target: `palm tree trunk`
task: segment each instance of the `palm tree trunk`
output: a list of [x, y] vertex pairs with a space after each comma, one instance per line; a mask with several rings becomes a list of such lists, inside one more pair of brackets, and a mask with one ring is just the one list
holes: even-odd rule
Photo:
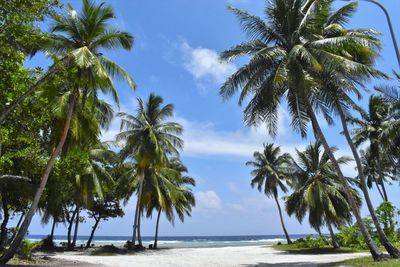
[[375, 209], [370, 198], [363, 167], [361, 160], [355, 145], [350, 135], [347, 125], [345, 115], [339, 103], [337, 106], [343, 129], [344, 134], [349, 145], [352, 151], [354, 159], [355, 159], [359, 176], [361, 187], [370, 215], [378, 234], [380, 241], [385, 248], [388, 253], [393, 257], [398, 258], [400, 254], [399, 250], [395, 247], [391, 243], [388, 239], [379, 222], [375, 212]]
[[101, 219], [100, 216], [97, 220], [95, 217], [95, 224], [93, 225], [91, 233], [86, 245], [86, 248], [90, 248], [90, 246], [94, 236], [94, 234]]
[[45, 170], [41, 178], [41, 181], [39, 187], [36, 192], [34, 198], [30, 207], [25, 217], [21, 227], [18, 232], [15, 238], [12, 242], [9, 248], [0, 258], [0, 267], [2, 264], [4, 265], [14, 256], [20, 244], [24, 238], [26, 234], [32, 219], [36, 211], [42, 194], [46, 186], [48, 178], [53, 167], [56, 159], [62, 149], [69, 131], [71, 121], [73, 116], [75, 104], [75, 98], [71, 97], [68, 110], [67, 116], [65, 120], [64, 127], [58, 144], [51, 154], [46, 166]]
[[339, 243], [338, 243], [334, 233], [333, 230], [332, 226], [329, 220], [328, 219], [327, 224], [330, 234], [333, 248], [336, 249], [340, 247]]
[[159, 223], [160, 219], [161, 211], [161, 207], [158, 211], [157, 219], [156, 224], [155, 238], [153, 246], [154, 250], [155, 249], [157, 248], [158, 236]]
[[77, 211], [75, 208], [72, 214], [71, 219], [70, 217], [68, 221], [67, 238], [67, 248], [68, 250], [72, 249], [72, 245], [71, 234], [74, 221], [76, 215], [76, 211]]
[[289, 236], [285, 226], [282, 214], [281, 208], [278, 200], [276, 196], [274, 194], [274, 198], [276, 202], [278, 209], [281, 223], [287, 242], [287, 244], [292, 244], [292, 242]]
[[322, 144], [329, 157], [338, 176], [338, 177], [342, 184], [345, 191], [346, 197], [352, 210], [357, 222], [361, 232], [368, 247], [374, 260], [379, 260], [386, 257], [375, 243], [371, 237], [362, 219], [358, 205], [357, 205], [353, 196], [349, 185], [341, 170], [339, 165], [321, 129], [313, 109], [307, 97], [303, 97], [304, 104], [306, 105], [308, 115], [310, 117], [315, 136]]
[[380, 195], [383, 201], [385, 201], [385, 198], [381, 190], [379, 183], [375, 178], [374, 180], [375, 184]]
[[80, 207], [77, 207], [76, 217], [75, 220], [75, 224], [74, 235], [72, 244], [72, 248], [75, 248], [76, 244], [78, 230], [79, 224], [80, 215], [79, 217], [80, 211]]
[[140, 200], [141, 200], [142, 190], [144, 179], [144, 173], [142, 173], [140, 179], [139, 183], [138, 196], [136, 206], [135, 214], [134, 219], [133, 230], [132, 243], [134, 249], [136, 244], [137, 230], [137, 226], [139, 214]]
[[3, 214], [3, 220], [1, 224], [0, 231], [0, 251], [3, 251], [5, 247], [6, 241], [7, 243], [7, 225], [9, 221], [9, 216], [10, 218], [8, 204], [3, 198], [2, 202]]
[[143, 247], [141, 236], [141, 219], [142, 215], [143, 214], [139, 213], [138, 224], [138, 243], [140, 248], [144, 248]]
[[53, 218], [53, 222], [50, 235], [50, 240], [53, 245], [54, 239], [54, 234], [56, 223], [57, 223], [56, 218]]

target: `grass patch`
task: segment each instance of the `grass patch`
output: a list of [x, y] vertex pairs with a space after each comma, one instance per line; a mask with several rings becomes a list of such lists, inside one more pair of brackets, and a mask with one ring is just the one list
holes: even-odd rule
[[368, 256], [369, 257], [365, 257], [347, 260], [339, 263], [334, 264], [333, 266], [340, 267], [338, 266], [359, 267], [400, 267], [400, 259], [389, 259], [377, 262], [372, 259], [372, 257]]
[[331, 248], [333, 247], [312, 248], [301, 248], [297, 246], [294, 244], [289, 245], [285, 244], [286, 245], [276, 245], [272, 246], [275, 250], [289, 252], [287, 253], [300, 254], [333, 254], [346, 253], [365, 252], [365, 250], [362, 250], [354, 248], [342, 247], [337, 249]]

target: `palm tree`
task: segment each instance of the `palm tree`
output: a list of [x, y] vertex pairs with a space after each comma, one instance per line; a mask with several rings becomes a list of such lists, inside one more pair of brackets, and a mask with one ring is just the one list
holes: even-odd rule
[[251, 181], [251, 185], [252, 187], [256, 186], [259, 191], [264, 193], [267, 197], [273, 197], [277, 205], [282, 227], [288, 244], [292, 243], [285, 226], [278, 197], [278, 191], [280, 190], [284, 193], [288, 193], [288, 189], [284, 182], [287, 181], [287, 167], [291, 160], [290, 154], [284, 154], [280, 155], [280, 146], [276, 147], [272, 144], [264, 144], [264, 148], [263, 152], [254, 152], [253, 156], [255, 160], [246, 162], [246, 165], [253, 167], [251, 174], [253, 177]]
[[[51, 49], [59, 57], [72, 58], [74, 71], [64, 73], [65, 82], [67, 89], [60, 93], [57, 89], [56, 95], [62, 105], [57, 108], [57, 112], [63, 115], [63, 126], [57, 138], [57, 145], [52, 152], [47, 164], [31, 206], [15, 238], [9, 248], [0, 258], [0, 264], [4, 264], [12, 258], [25, 235], [39, 202], [56, 159], [62, 150], [69, 134], [74, 115], [80, 113], [77, 107], [85, 107], [86, 99], [89, 98], [98, 105], [100, 102], [97, 96], [97, 89], [107, 94], [111, 93], [118, 104], [118, 97], [112, 81], [112, 77], [119, 77], [125, 79], [130, 87], [135, 88], [133, 80], [125, 70], [105, 57], [100, 51], [101, 49], [120, 48], [130, 49], [133, 42], [132, 36], [126, 33], [118, 31], [110, 26], [109, 20], [115, 17], [112, 7], [102, 4], [98, 5], [88, 0], [84, 0], [81, 15], [70, 7], [70, 12], [66, 15], [56, 16], [52, 31], [62, 33], [53, 37], [55, 41]], [[92, 113], [99, 115], [102, 111], [94, 109]], [[100, 125], [104, 126], [108, 120], [100, 121]]]
[[[227, 79], [220, 89], [220, 94], [226, 99], [230, 98], [240, 89], [239, 103], [242, 104], [248, 95], [252, 97], [245, 108], [244, 113], [245, 121], [248, 126], [253, 126], [262, 122], [266, 123], [270, 134], [275, 135], [277, 130], [278, 110], [279, 105], [285, 98], [292, 121], [292, 127], [304, 137], [307, 135], [307, 126], [310, 121], [315, 135], [324, 147], [343, 186], [348, 200], [364, 238], [374, 259], [379, 259], [385, 256], [372, 239], [361, 217], [359, 208], [351, 193], [351, 189], [322, 131], [316, 116], [316, 110], [321, 111], [329, 121], [333, 106], [319, 94], [321, 90], [319, 76], [321, 72], [329, 72], [335, 70], [341, 73], [375, 72], [369, 65], [365, 64], [352, 57], [352, 50], [367, 50], [377, 45], [362, 34], [345, 35], [338, 37], [325, 37], [324, 32], [325, 26], [349, 18], [342, 15], [343, 10], [332, 11], [332, 1], [300, 0], [274, 0], [267, 3], [265, 11], [266, 21], [235, 8], [230, 8], [238, 17], [243, 28], [247, 32], [248, 40], [225, 51], [221, 54], [221, 59], [230, 60], [246, 55], [250, 57], [249, 63], [243, 66]], [[336, 30], [331, 26], [332, 31]]]
[[162, 106], [164, 99], [151, 93], [146, 103], [138, 98], [138, 110], [136, 116], [125, 113], [119, 113], [118, 115], [121, 119], [121, 128], [122, 132], [117, 135], [117, 141], [126, 141], [121, 151], [122, 158], [129, 158], [135, 161], [135, 168], [131, 180], [136, 181], [138, 198], [137, 199], [133, 230], [132, 244], [134, 248], [136, 241], [138, 224], [140, 219], [140, 202], [142, 198], [143, 186], [145, 180], [151, 179], [152, 175], [159, 175], [161, 168], [166, 165], [168, 155], [179, 155], [179, 151], [183, 146], [183, 142], [179, 137], [183, 131], [182, 126], [174, 122], [164, 121], [173, 115], [173, 105], [169, 104]]
[[174, 225], [175, 217], [175, 213], [183, 223], [185, 215], [191, 216], [192, 207], [195, 206], [195, 198], [191, 188], [188, 186], [196, 186], [195, 179], [185, 174], [188, 172], [188, 171], [179, 158], [173, 157], [175, 158], [169, 158], [167, 163], [158, 176], [153, 176], [153, 179], [142, 199], [143, 208], [147, 210], [146, 217], [152, 217], [153, 211], [156, 210], [157, 214], [155, 237], [153, 247], [155, 250], [157, 247], [159, 224], [161, 213], [164, 212], [168, 221]]
[[[110, 25], [109, 21], [116, 17], [113, 8], [105, 3], [97, 4], [93, 1], [89, 0], [82, 0], [82, 12], [78, 13], [72, 6], [68, 5], [68, 14], [58, 14], [53, 17], [54, 21], [50, 29], [52, 33], [62, 33], [50, 35], [47, 46], [43, 48], [46, 52], [51, 54], [55, 53], [56, 57], [55, 62], [44, 75], [39, 78], [31, 87], [1, 112], [0, 119], [0, 127], [4, 122], [12, 111], [36, 90], [41, 86], [50, 80], [56, 75], [74, 67], [79, 67], [80, 70], [86, 69], [86, 75], [90, 72], [96, 73], [97, 76], [103, 77], [106, 81], [102, 89], [107, 91], [114, 87], [110, 77], [117, 77], [126, 80], [128, 84], [131, 88], [135, 88], [136, 84], [128, 73], [120, 66], [106, 57], [102, 52], [107, 50], [119, 48], [130, 50], [133, 44], [133, 37], [130, 33], [119, 30]], [[113, 90], [114, 97], [117, 97], [116, 91]]]
[[[301, 222], [308, 212], [309, 224], [318, 231], [322, 226], [326, 225], [329, 230], [333, 247], [338, 249], [339, 245], [334, 235], [332, 225], [338, 227], [346, 222], [350, 223], [352, 219], [351, 213], [351, 209], [347, 201], [343, 187], [338, 180], [333, 168], [332, 164], [326, 152], [321, 153], [321, 144], [318, 142], [307, 146], [305, 151], [296, 150], [299, 162], [293, 161], [293, 173], [291, 173], [291, 179], [294, 192], [286, 198], [286, 209], [289, 215], [295, 214], [296, 218]], [[340, 164], [345, 164], [351, 160], [346, 157], [341, 157], [337, 159]], [[358, 205], [362, 205], [356, 190], [352, 189], [352, 193], [358, 201]], [[333, 152], [338, 149], [332, 148]]]
[[371, 96], [369, 100], [368, 112], [361, 112], [361, 119], [355, 118], [351, 118], [352, 123], [359, 127], [352, 130], [355, 145], [358, 146], [367, 141], [370, 142], [369, 150], [370, 156], [370, 163], [377, 168], [376, 169], [378, 176], [378, 181], [381, 187], [385, 201], [389, 201], [385, 187], [384, 160], [382, 157], [383, 151], [385, 151], [392, 146], [392, 141], [398, 133], [398, 129], [400, 122], [393, 119], [390, 113], [389, 105], [382, 96]]

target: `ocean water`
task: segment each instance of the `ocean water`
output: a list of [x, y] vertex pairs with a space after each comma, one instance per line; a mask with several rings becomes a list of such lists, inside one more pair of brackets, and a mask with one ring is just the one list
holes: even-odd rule
[[[286, 243], [286, 238], [282, 235], [251, 235], [247, 236], [160, 236], [158, 240], [158, 246], [162, 248], [190, 248], [213, 247], [247, 246], [268, 245], [273, 245], [279, 242]], [[109, 245], [122, 246], [126, 243], [126, 241], [132, 238], [129, 236], [95, 236], [93, 242], [97, 246]], [[55, 235], [55, 243], [58, 245], [67, 241], [67, 236]], [[142, 237], [143, 245], [147, 247], [148, 245], [153, 243], [154, 237], [144, 236], [146, 237]], [[88, 236], [78, 236], [77, 241], [77, 246], [85, 245], [88, 238]], [[39, 241], [46, 237], [45, 235], [29, 235], [28, 238], [33, 241]], [[305, 237], [308, 235], [300, 234], [291, 235], [292, 240]]]

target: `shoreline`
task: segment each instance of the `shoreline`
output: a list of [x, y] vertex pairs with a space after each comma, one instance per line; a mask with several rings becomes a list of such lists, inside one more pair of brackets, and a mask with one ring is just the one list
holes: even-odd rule
[[308, 266], [319, 266], [342, 261], [354, 258], [367, 256], [370, 254], [365, 252], [355, 253], [317, 254], [294, 254], [276, 250], [269, 246], [259, 246], [242, 246], [211, 248], [175, 248], [155, 250], [148, 250], [134, 254], [118, 255], [97, 256], [90, 255], [86, 252], [70, 252], [58, 253], [51, 255], [47, 255], [50, 259], [61, 262], [65, 261], [74, 263], [77, 265], [47, 265], [50, 266], [82, 266], [129, 267], [127, 266], [144, 267], [148, 266], [157, 267], [192, 267], [215, 266], [223, 267], [242, 266], [254, 267], [275, 266], [291, 266], [295, 265]]

